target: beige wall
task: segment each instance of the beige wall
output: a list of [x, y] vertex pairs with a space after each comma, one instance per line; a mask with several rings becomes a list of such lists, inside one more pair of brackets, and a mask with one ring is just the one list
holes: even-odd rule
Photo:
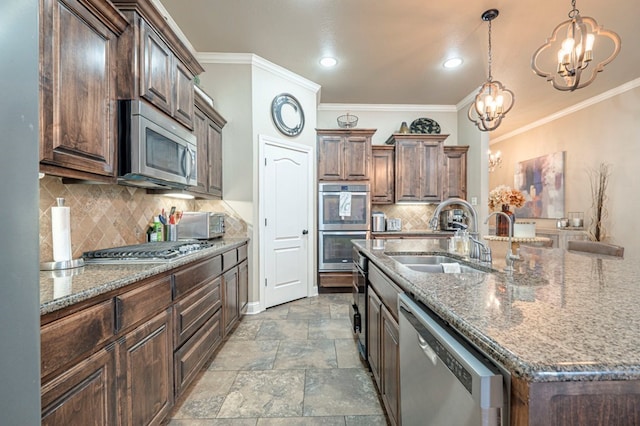
[[[502, 167], [490, 174], [489, 189], [503, 183], [513, 187], [514, 166], [517, 162], [560, 151], [565, 151], [565, 213], [576, 211], [585, 213], [585, 225], [589, 226], [591, 213], [591, 189], [588, 170], [597, 168], [601, 162], [610, 164], [611, 175], [609, 183], [607, 208], [609, 215], [604, 228], [609, 236], [607, 241], [625, 246], [625, 256], [640, 254], [639, 223], [637, 219], [640, 206], [640, 180], [638, 176], [640, 155], [640, 87], [636, 87], [513, 137], [491, 145], [492, 151], [501, 150], [504, 159]], [[554, 227], [556, 221], [539, 222], [539, 227]]]

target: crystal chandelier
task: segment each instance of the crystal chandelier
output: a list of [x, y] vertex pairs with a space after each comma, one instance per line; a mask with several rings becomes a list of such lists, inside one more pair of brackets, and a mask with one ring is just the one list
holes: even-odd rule
[[[571, 0], [572, 9], [568, 14], [570, 19], [559, 24], [543, 45], [536, 50], [532, 57], [531, 66], [534, 72], [548, 81], [557, 89], [563, 91], [573, 91], [584, 87], [593, 82], [599, 72], [603, 71], [604, 66], [611, 62], [619, 53], [621, 44], [619, 36], [615, 32], [607, 30], [598, 25], [594, 19], [589, 17], [581, 17], [579, 11], [576, 7], [576, 0]], [[597, 36], [600, 43], [608, 39], [613, 43], [613, 52], [607, 57], [596, 65], [591, 65], [594, 58], [594, 45]], [[556, 68], [546, 72], [542, 70], [540, 64]], [[566, 34], [564, 41], [559, 39]], [[606, 47], [600, 44], [599, 48]]]
[[501, 152], [498, 150], [495, 154], [490, 151], [492, 150], [488, 150], [488, 172], [492, 172], [497, 168], [501, 167], [502, 161]]
[[488, 50], [488, 79], [481, 87], [468, 111], [468, 118], [482, 131], [491, 131], [496, 129], [500, 124], [503, 118], [511, 109], [514, 103], [515, 97], [512, 91], [508, 89], [499, 81], [493, 79], [491, 70], [492, 60], [491, 27], [491, 21], [497, 17], [500, 12], [496, 9], [491, 9], [484, 12], [481, 17], [483, 21], [488, 21], [489, 25], [488, 33], [489, 37]]

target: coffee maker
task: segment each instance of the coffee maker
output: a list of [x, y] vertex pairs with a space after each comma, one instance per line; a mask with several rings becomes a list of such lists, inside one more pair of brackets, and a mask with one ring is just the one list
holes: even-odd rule
[[468, 229], [468, 218], [463, 209], [450, 209], [448, 210], [443, 210], [440, 214], [440, 231], [453, 231], [461, 229]]

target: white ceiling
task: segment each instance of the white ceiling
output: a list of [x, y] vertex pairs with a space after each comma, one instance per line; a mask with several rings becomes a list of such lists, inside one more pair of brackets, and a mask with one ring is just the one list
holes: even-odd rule
[[[556, 25], [565, 20], [571, 8], [570, 0], [459, 0], [437, 1], [399, 0], [159, 0], [198, 52], [253, 53], [321, 85], [321, 103], [455, 105], [477, 90], [487, 77], [488, 24], [480, 19], [483, 11], [493, 8], [499, 9], [500, 15], [492, 23], [493, 76], [516, 94], [515, 106], [490, 138], [495, 138], [640, 77], [640, 26], [636, 23], [640, 15], [640, 0], [578, 0], [576, 5], [582, 16], [590, 16], [606, 29], [616, 31], [622, 40], [621, 52], [588, 87], [572, 92], [559, 92], [530, 69], [531, 55], [551, 34]], [[443, 69], [442, 62], [452, 56], [462, 56], [464, 64], [456, 70]], [[334, 55], [340, 63], [332, 69], [322, 69], [317, 62], [324, 55]]]

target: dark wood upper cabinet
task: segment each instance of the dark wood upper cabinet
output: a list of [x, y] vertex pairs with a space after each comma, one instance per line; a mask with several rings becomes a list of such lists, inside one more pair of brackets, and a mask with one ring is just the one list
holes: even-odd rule
[[405, 134], [394, 134], [392, 137], [396, 147], [395, 156], [396, 172], [395, 185], [396, 202], [408, 201], [413, 202], [429, 202], [440, 201], [442, 196], [443, 142], [449, 135]]
[[444, 146], [444, 171], [443, 196], [443, 200], [454, 197], [464, 199], [467, 197], [467, 154], [470, 146]]
[[394, 204], [395, 174], [395, 147], [391, 145], [372, 145], [372, 161], [371, 184], [371, 200], [372, 204]]
[[190, 129], [194, 127], [194, 85], [193, 78], [204, 71], [192, 52], [169, 26], [150, 0], [115, 0], [111, 2], [126, 16], [130, 25], [118, 41], [118, 98], [123, 99], [134, 99], [143, 98]]
[[196, 135], [198, 147], [198, 186], [190, 188], [190, 191], [196, 192], [204, 195], [208, 195], [212, 198], [222, 198], [222, 128], [226, 125], [226, 120], [207, 102], [203, 96], [196, 92], [195, 100], [194, 119], [194, 134]]
[[117, 99], [115, 78], [117, 66], [117, 40], [127, 26], [127, 20], [108, 2], [89, 0], [40, 0], [40, 171], [50, 174], [65, 177], [115, 182], [116, 172], [117, 116], [116, 107]]
[[376, 129], [317, 129], [318, 180], [336, 181], [341, 180], [368, 180], [371, 157], [371, 138]]

